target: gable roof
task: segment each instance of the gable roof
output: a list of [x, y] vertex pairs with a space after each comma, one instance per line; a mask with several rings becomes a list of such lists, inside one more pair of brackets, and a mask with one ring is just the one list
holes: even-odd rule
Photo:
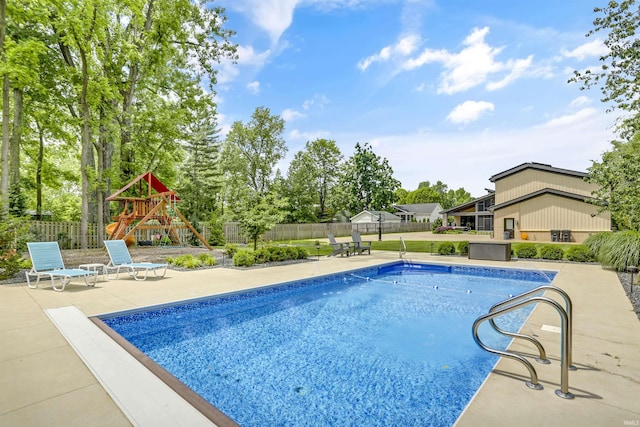
[[394, 205], [394, 209], [395, 208], [399, 211], [407, 213], [412, 213], [431, 214], [435, 210], [441, 208], [440, 203], [424, 203], [422, 204], [414, 204]]
[[476, 203], [480, 201], [489, 199], [495, 196], [495, 190], [485, 189], [489, 192], [487, 194], [462, 204], [441, 211], [442, 214], [464, 209], [475, 206]]
[[390, 219], [395, 220], [401, 220], [401, 218], [389, 212], [385, 211], [368, 210], [364, 210], [359, 213], [355, 215], [350, 218], [351, 219], [355, 218], [364, 214], [368, 214], [374, 216], [379, 216], [380, 214], [384, 214], [385, 221], [386, 220]]
[[[135, 178], [130, 182], [115, 193], [106, 198], [107, 201], [127, 199], [128, 197], [120, 195], [137, 183], [141, 184], [138, 189], [139, 193], [138, 197], [142, 198], [152, 196], [152, 189], [157, 193], [169, 193], [169, 199], [173, 201], [180, 201], [180, 198], [172, 191], [165, 186], [159, 179], [154, 176], [152, 172], [146, 172]], [[147, 194], [142, 194], [142, 184], [144, 181], [147, 185]]]
[[524, 163], [507, 170], [494, 175], [488, 179], [492, 182], [495, 182], [499, 180], [520, 172], [527, 169], [531, 169], [543, 171], [579, 178], [584, 178], [589, 176], [587, 173], [554, 167], [550, 165], [532, 162], [528, 163]]
[[494, 205], [489, 209], [493, 211], [540, 196], [549, 194], [561, 197], [563, 197], [580, 201], [587, 202], [591, 200], [595, 200], [594, 198], [578, 194], [568, 192], [551, 188], [546, 188], [539, 190], [517, 198], [508, 201], [500, 204]]

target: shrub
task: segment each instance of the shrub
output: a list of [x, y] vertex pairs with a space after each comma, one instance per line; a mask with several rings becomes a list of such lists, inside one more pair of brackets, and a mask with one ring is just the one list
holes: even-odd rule
[[176, 258], [168, 258], [168, 262], [174, 265], [186, 268], [196, 268], [202, 266], [202, 262], [198, 259], [189, 254], [178, 255]]
[[297, 259], [298, 255], [298, 251], [296, 247], [292, 246], [289, 246], [285, 247], [285, 255], [287, 260], [293, 260]]
[[516, 254], [518, 258], [536, 258], [538, 254], [538, 251], [535, 245], [536, 244], [527, 243], [523, 243], [525, 244], [520, 244], [516, 249]]
[[197, 256], [197, 257], [200, 262], [204, 265], [209, 266], [215, 266], [217, 263], [217, 259], [213, 256], [210, 254], [206, 253], [202, 253]]
[[611, 267], [618, 271], [625, 271], [628, 266], [637, 266], [640, 262], [640, 232], [634, 231], [621, 231], [623, 232], [609, 233], [608, 237], [603, 241], [599, 251], [597, 253], [597, 260], [602, 264], [606, 266]]
[[443, 242], [438, 246], [437, 253], [441, 255], [448, 255], [455, 254], [455, 247], [453, 243], [451, 242]]
[[234, 256], [238, 251], [238, 249], [239, 249], [237, 244], [226, 244], [224, 248], [224, 252], [229, 258], [233, 258]]
[[453, 230], [453, 228], [448, 226], [441, 226], [436, 228], [431, 232], [434, 234], [444, 234], [448, 232]]
[[438, 228], [443, 225], [443, 223], [442, 218], [437, 218], [431, 225], [431, 230], [434, 231]]
[[576, 245], [569, 248], [566, 253], [566, 259], [570, 261], [579, 262], [591, 262], [595, 260], [593, 253], [587, 247], [583, 245]]
[[309, 252], [306, 248], [302, 247], [297, 247], [297, 255], [296, 259], [305, 259], [309, 256]]
[[269, 248], [264, 247], [264, 248], [257, 249], [257, 250], [253, 252], [254, 258], [255, 263], [259, 264], [271, 262], [271, 253], [269, 249]]
[[241, 250], [237, 251], [233, 257], [233, 266], [243, 266], [247, 267], [255, 264], [254, 254], [247, 250]]
[[595, 234], [591, 235], [585, 240], [583, 244], [598, 258], [600, 250], [604, 244], [614, 233], [608, 232], [600, 232]]
[[546, 245], [541, 248], [540, 253], [540, 258], [548, 260], [561, 260], [564, 256], [564, 252], [562, 248], [556, 245]]
[[458, 243], [458, 251], [461, 255], [465, 255], [468, 254], [469, 248], [469, 242], [467, 241], [462, 241]]

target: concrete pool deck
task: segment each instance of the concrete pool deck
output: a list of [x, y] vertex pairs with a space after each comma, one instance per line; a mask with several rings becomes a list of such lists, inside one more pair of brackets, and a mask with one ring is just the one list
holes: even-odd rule
[[[150, 418], [131, 418], [131, 414], [120, 406], [127, 396], [111, 397], [92, 368], [86, 364], [55, 325], [50, 313], [77, 309], [86, 317], [233, 291], [336, 272], [397, 260], [399, 253], [374, 251], [369, 255], [340, 258], [321, 257], [319, 261], [249, 270], [219, 268], [189, 272], [169, 271], [166, 279], [100, 281], [94, 289], [74, 282], [63, 293], [55, 292], [48, 286], [33, 290], [24, 284], [0, 286], [0, 426], [17, 426], [63, 425], [67, 426], [190, 425], [212, 425], [206, 420], [194, 421], [186, 415], [171, 419], [151, 408], [155, 405], [169, 413], [180, 414], [174, 395], [155, 395], [156, 385], [138, 384], [143, 390], [129, 390], [130, 397], [142, 398]], [[576, 397], [572, 400], [561, 399], [553, 393], [560, 385], [560, 335], [553, 330], [560, 325], [559, 315], [549, 306], [538, 305], [524, 327], [525, 333], [532, 333], [542, 342], [552, 363], [548, 366], [533, 362], [544, 389], [537, 391], [526, 388], [527, 370], [516, 362], [502, 358], [458, 421], [457, 426], [513, 425], [528, 426], [640, 425], [640, 323], [615, 274], [596, 265], [523, 261], [502, 262], [474, 261], [463, 258], [409, 253], [404, 259], [449, 264], [469, 264], [559, 271], [554, 284], [562, 288], [571, 296], [574, 305], [573, 336], [573, 362], [579, 369], [569, 373], [569, 389]], [[115, 380], [134, 380], [126, 369], [118, 365]], [[512, 348], [531, 355], [533, 346], [513, 342]]]

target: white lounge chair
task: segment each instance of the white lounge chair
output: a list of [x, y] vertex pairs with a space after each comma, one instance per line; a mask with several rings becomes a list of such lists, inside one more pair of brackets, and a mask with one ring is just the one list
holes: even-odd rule
[[[97, 278], [97, 272], [88, 270], [78, 269], [69, 269], [65, 268], [61, 253], [57, 242], [29, 242], [27, 244], [32, 263], [32, 267], [30, 271], [26, 273], [28, 287], [33, 289], [37, 288], [41, 278], [43, 276], [51, 279], [52, 286], [54, 290], [60, 292], [64, 291], [66, 285], [70, 282], [71, 278], [78, 277], [84, 277], [85, 284], [90, 287], [96, 286]], [[56, 287], [55, 280], [57, 277], [61, 282], [61, 287]], [[31, 281], [30, 276], [35, 276], [37, 279], [34, 285]], [[93, 277], [92, 283], [88, 280]]]
[[[165, 277], [168, 265], [167, 263], [163, 264], [145, 262], [135, 263], [132, 259], [124, 240], [106, 240], [104, 243], [110, 257], [110, 263], [106, 266], [108, 279], [117, 279], [121, 269], [127, 271], [134, 279], [139, 281], [146, 280], [149, 271], [153, 271], [155, 277]], [[111, 277], [108, 272], [115, 269], [115, 276]], [[159, 269], [165, 269], [161, 276], [157, 274]], [[144, 276], [139, 275], [144, 271]]]

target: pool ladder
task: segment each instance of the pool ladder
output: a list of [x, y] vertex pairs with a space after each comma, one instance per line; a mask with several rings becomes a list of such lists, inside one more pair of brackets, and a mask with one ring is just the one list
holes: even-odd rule
[[[573, 399], [574, 395], [569, 391], [568, 380], [568, 370], [577, 370], [572, 364], [572, 303], [567, 293], [561, 289], [552, 285], [543, 285], [531, 290], [509, 298], [492, 306], [488, 313], [477, 318], [473, 325], [473, 338], [480, 347], [489, 352], [519, 361], [528, 369], [531, 380], [524, 383], [529, 387], [538, 390], [544, 388], [539, 383], [536, 371], [532, 364], [524, 357], [514, 352], [500, 350], [488, 347], [478, 338], [478, 329], [481, 323], [488, 321], [495, 331], [504, 335], [529, 341], [536, 346], [540, 357], [534, 359], [541, 364], [549, 364], [544, 348], [538, 340], [531, 336], [523, 334], [505, 331], [497, 326], [494, 319], [499, 316], [530, 304], [544, 303], [553, 306], [561, 317], [561, 387], [554, 392], [557, 396], [567, 399]], [[561, 295], [565, 303], [565, 309], [553, 299], [542, 296], [533, 296], [542, 291], [552, 291]]]
[[403, 259], [403, 255], [406, 255], [407, 251], [406, 249], [406, 245], [402, 237], [400, 237], [400, 245], [399, 254], [399, 258]]

